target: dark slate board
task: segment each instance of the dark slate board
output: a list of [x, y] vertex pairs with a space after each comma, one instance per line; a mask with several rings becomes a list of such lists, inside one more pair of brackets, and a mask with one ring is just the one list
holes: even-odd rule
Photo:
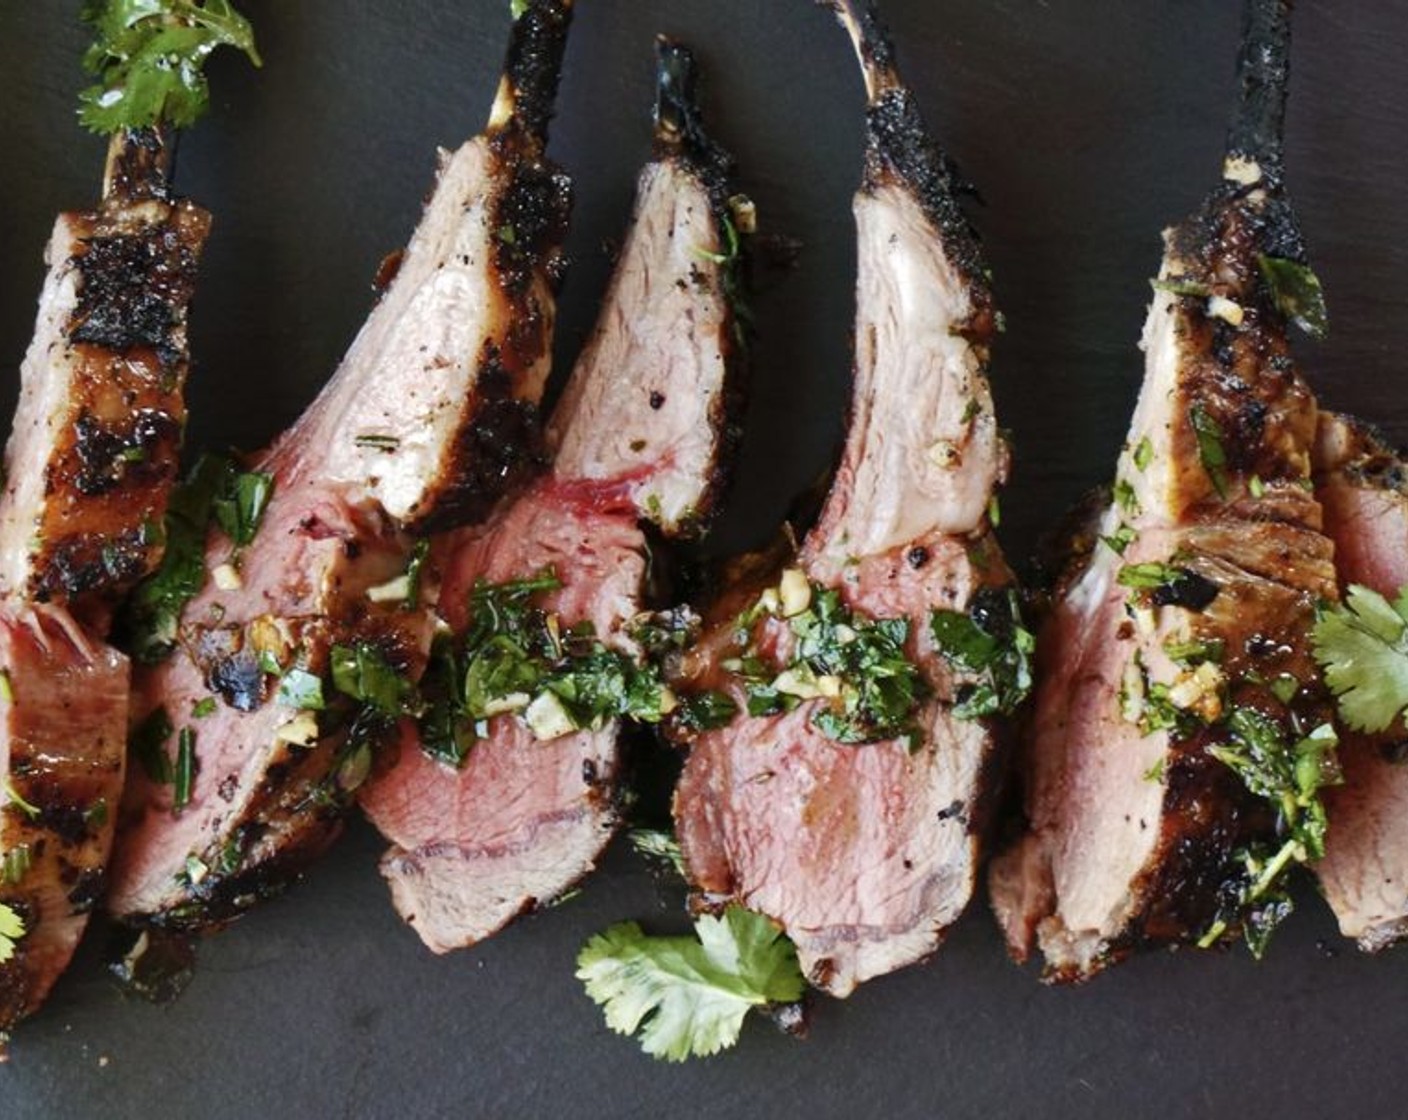
[[[1148, 955], [1075, 990], [1050, 990], [1006, 961], [985, 906], [978, 901], [934, 962], [870, 984], [845, 1003], [819, 1002], [805, 1043], [752, 1023], [735, 1054], [678, 1068], [656, 1064], [607, 1030], [572, 976], [575, 951], [590, 933], [621, 917], [676, 927], [680, 898], [619, 843], [581, 895], [470, 952], [434, 959], [396, 919], [375, 869], [380, 843], [360, 824], [300, 886], [202, 948], [200, 973], [182, 1000], [160, 1008], [126, 1002], [107, 981], [91, 943], [41, 1014], [22, 1029], [0, 1078], [0, 1113], [7, 1117], [375, 1117], [756, 1115], [1125, 1117], [1399, 1115], [1407, 1082], [1400, 1041], [1408, 1034], [1408, 950], [1369, 960], [1341, 940], [1313, 891], [1259, 968], [1244, 953]], [[1019, 559], [1071, 501], [1110, 472], [1141, 372], [1135, 346], [1164, 225], [1192, 208], [1217, 173], [1238, 20], [1233, 0], [892, 0], [886, 5], [909, 77], [934, 127], [987, 199], [978, 215], [1010, 328], [996, 351], [994, 377], [1002, 421], [1015, 431], [1017, 457], [1000, 536]], [[267, 61], [257, 74], [231, 56], [212, 64], [217, 110], [182, 144], [180, 186], [217, 215], [195, 314], [191, 446], [259, 445], [292, 419], [333, 368], [367, 308], [377, 261], [405, 240], [431, 176], [434, 149], [476, 132], [490, 102], [506, 25], [507, 0], [247, 0]], [[736, 496], [715, 550], [753, 544], [773, 528], [791, 496], [830, 463], [846, 410], [853, 250], [848, 201], [858, 175], [861, 94], [847, 42], [806, 0], [582, 0], [552, 146], [579, 181], [573, 271], [564, 296], [559, 352], [569, 362], [590, 322], [648, 142], [652, 35], [663, 29], [694, 43], [707, 67], [708, 103], [768, 227], [805, 243], [798, 270], [765, 277], [757, 296], [756, 380]], [[1399, 440], [1408, 440], [1400, 356], [1408, 339], [1408, 229], [1401, 191], [1408, 178], [1408, 8], [1364, 0], [1300, 0], [1289, 143], [1290, 178], [1334, 318], [1331, 340], [1301, 352], [1326, 403], [1368, 415]], [[0, 166], [0, 360], [15, 371], [30, 330], [52, 212], [95, 196], [103, 145], [78, 133], [71, 114], [83, 41], [72, 1], [5, 0], [0, 62], [7, 92]]]

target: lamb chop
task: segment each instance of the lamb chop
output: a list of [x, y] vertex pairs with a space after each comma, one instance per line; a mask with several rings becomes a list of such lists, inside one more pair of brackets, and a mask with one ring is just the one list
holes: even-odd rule
[[[1314, 867], [1325, 896], [1345, 933], [1370, 952], [1385, 948], [1408, 934], [1408, 773], [1403, 766], [1402, 682], [1404, 658], [1390, 643], [1401, 645], [1404, 622], [1389, 601], [1401, 602], [1402, 589], [1408, 584], [1408, 472], [1403, 457], [1368, 426], [1349, 417], [1321, 413], [1315, 463], [1317, 495], [1323, 507], [1326, 532], [1334, 542], [1336, 567], [1342, 588], [1348, 589], [1347, 604], [1321, 621], [1316, 630], [1317, 654], [1333, 687], [1337, 665], [1352, 670], [1341, 706], [1343, 785], [1327, 790], [1325, 798], [1329, 829], [1324, 858]], [[1371, 701], [1376, 691], [1400, 694], [1376, 712], [1349, 696], [1368, 687]], [[1351, 645], [1344, 657], [1339, 644], [1346, 638], [1368, 643], [1368, 651], [1387, 655], [1387, 662], [1364, 658], [1364, 647]], [[1372, 592], [1385, 598], [1375, 604]]]
[[1318, 410], [1288, 351], [1288, 319], [1314, 330], [1323, 325], [1323, 306], [1285, 190], [1282, 139], [1289, 55], [1289, 0], [1248, 0], [1239, 69], [1241, 95], [1219, 184], [1192, 217], [1164, 234], [1165, 254], [1144, 331], [1145, 379], [1095, 546], [1065, 571], [1037, 645], [1037, 696], [1022, 763], [1027, 831], [991, 867], [991, 897], [1011, 951], [1019, 961], [1039, 946], [1050, 980], [1081, 980], [1142, 945], [1194, 942], [1205, 947], [1241, 932], [1255, 954], [1291, 906], [1282, 886], [1288, 866], [1320, 854], [1325, 828], [1319, 789], [1335, 780], [1335, 734], [1308, 638], [1318, 602], [1336, 597], [1332, 549], [1309, 481]]
[[926, 134], [913, 94], [903, 85], [873, 3], [832, 4], [853, 40], [864, 71], [869, 101], [864, 179], [854, 205], [859, 242], [855, 376], [848, 441], [818, 523], [786, 570], [741, 578], [715, 607], [681, 683], [724, 690], [745, 714], [694, 739], [673, 803], [678, 838], [699, 905], [738, 903], [776, 919], [796, 945], [803, 970], [814, 985], [843, 997], [862, 981], [919, 960], [936, 948], [971, 896], [998, 753], [993, 717], [1015, 706], [1025, 689], [1025, 645], [1010, 575], [991, 532], [994, 492], [1007, 473], [1007, 452], [996, 425], [986, 372], [996, 316], [975, 236], [958, 206], [956, 171]]
[[[598, 321], [548, 426], [552, 471], [483, 526], [438, 538], [431, 555], [443, 574], [439, 610], [451, 629], [429, 682], [443, 687], [417, 734], [405, 737], [397, 763], [363, 787], [362, 808], [394, 846], [381, 861], [397, 910], [436, 953], [474, 944], [526, 910], [551, 901], [591, 869], [616, 828], [620, 716], [660, 719], [674, 701], [640, 664], [642, 624], [659, 631], [658, 622], [641, 618], [649, 554], [643, 523], [671, 538], [700, 535], [715, 510], [734, 430], [736, 330], [732, 301], [738, 245], [729, 192], [730, 159], [705, 133], [695, 95], [695, 65], [687, 48], [662, 39], [658, 45], [655, 153], [640, 179], [633, 223]], [[506, 642], [528, 654], [509, 673]]]
[[[38, 1007], [68, 963], [102, 891], [124, 777], [129, 678], [128, 659], [102, 642], [116, 600], [158, 562], [163, 545], [159, 527], [176, 472], [184, 418], [183, 386], [188, 367], [187, 313], [210, 215], [171, 191], [172, 126], [190, 123], [202, 108], [200, 67], [205, 55], [223, 42], [242, 48], [257, 62], [250, 26], [231, 10], [217, 34], [208, 34], [196, 17], [153, 11], [123, 25], [124, 60], [114, 63], [112, 12], [97, 6], [88, 15], [100, 34], [89, 58], [100, 83], [85, 95], [84, 123], [111, 134], [101, 202], [93, 211], [60, 214], [46, 253], [48, 267], [34, 337], [22, 364], [19, 406], [5, 456], [5, 486], [0, 507], [0, 788], [0, 1039]], [[179, 97], [132, 60], [176, 25], [183, 41], [166, 51], [196, 90]]]
[[198, 527], [196, 594], [181, 609], [168, 656], [136, 673], [135, 744], [146, 764], [129, 782], [108, 907], [128, 924], [186, 932], [217, 927], [284, 885], [332, 841], [377, 746], [393, 734], [428, 654], [434, 622], [423, 608], [434, 582], [412, 533], [435, 525], [479, 518], [537, 466], [537, 404], [546, 377], [570, 186], [543, 154], [572, 7], [570, 0], [529, 0], [515, 20], [502, 79], [485, 134], [442, 156], [438, 180], [396, 274], [331, 381], [302, 418], [244, 472], [220, 467], [198, 473], [183, 505], [184, 528]]

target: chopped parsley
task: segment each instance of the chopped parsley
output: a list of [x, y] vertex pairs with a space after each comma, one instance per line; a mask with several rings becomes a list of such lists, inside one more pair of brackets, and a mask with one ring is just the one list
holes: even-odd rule
[[1189, 408], [1188, 417], [1196, 438], [1200, 462], [1220, 498], [1226, 499], [1229, 493], [1226, 473], [1227, 459], [1223, 441], [1224, 435], [1220, 425], [1201, 403], [1195, 403]]
[[1336, 757], [1337, 736], [1331, 724], [1322, 724], [1298, 739], [1287, 733], [1280, 722], [1252, 708], [1238, 708], [1226, 719], [1228, 741], [1206, 747], [1207, 753], [1231, 768], [1250, 792], [1277, 807], [1281, 843], [1277, 845], [1256, 845], [1239, 852], [1242, 871], [1225, 890], [1218, 916], [1197, 944], [1210, 947], [1240, 918], [1249, 949], [1259, 959], [1273, 930], [1291, 912], [1292, 904], [1284, 886], [1284, 872], [1290, 865], [1323, 858], [1327, 818], [1320, 791], [1343, 780]]
[[217, 702], [214, 697], [208, 696], [198, 701], [193, 704], [191, 713], [193, 718], [202, 719], [206, 718], [214, 713], [217, 709]]
[[1117, 584], [1131, 589], [1131, 599], [1140, 605], [1153, 607], [1176, 606], [1197, 612], [1204, 610], [1220, 594], [1217, 584], [1189, 568], [1162, 562], [1146, 562], [1124, 565], [1117, 574]]
[[956, 671], [978, 678], [958, 685], [954, 715], [969, 720], [1014, 712], [1028, 694], [1032, 684], [1031, 657], [1035, 648], [1035, 636], [1023, 626], [1017, 592], [1010, 588], [985, 588], [975, 595], [967, 613], [939, 609], [931, 614], [931, 633], [941, 655]]
[[1122, 522], [1115, 531], [1108, 535], [1104, 535], [1100, 538], [1103, 543], [1118, 555], [1122, 555], [1134, 541], [1137, 535], [1134, 529]]
[[9, 905], [0, 902], [0, 964], [13, 960], [17, 943], [26, 935], [26, 928], [19, 914]]
[[1121, 478], [1114, 483], [1112, 490], [1112, 496], [1116, 505], [1126, 516], [1137, 517], [1141, 511], [1140, 504], [1132, 484], [1125, 479]]
[[1324, 608], [1312, 631], [1312, 652], [1323, 669], [1326, 683], [1335, 695], [1340, 716], [1351, 729], [1368, 732], [1386, 731], [1408, 706], [1408, 586], [1400, 590], [1392, 602], [1372, 589], [1359, 585], [1349, 586], [1343, 602]]
[[202, 455], [184, 483], [172, 492], [165, 521], [165, 547], [159, 567], [136, 587], [124, 607], [117, 624], [118, 643], [139, 663], [154, 664], [166, 658], [175, 647], [180, 617], [187, 603], [201, 591], [206, 582], [206, 543], [209, 527], [217, 524], [238, 547], [249, 544], [256, 535], [273, 489], [272, 475], [256, 472], [242, 472], [228, 456]]
[[636, 922], [622, 922], [591, 938], [578, 955], [576, 976], [584, 983], [588, 996], [603, 1007], [607, 1025], [618, 1034], [639, 1036], [642, 1049], [651, 1056], [674, 1062], [715, 1054], [736, 1044], [748, 1010], [800, 1000], [805, 987], [795, 948], [770, 918], [731, 904], [720, 918], [705, 914], [695, 921], [695, 936], [647, 936]]
[[[905, 652], [911, 626], [908, 618], [866, 618], [843, 607], [838, 591], [809, 584], [798, 569], [784, 571], [779, 588], [766, 591], [756, 607], [740, 619], [744, 650], [733, 662], [745, 684], [749, 715], [762, 716], [793, 710], [802, 700], [824, 699], [811, 713], [810, 724], [824, 735], [842, 744], [860, 744], [899, 739], [918, 745], [913, 713], [930, 692], [918, 669]], [[764, 662], [752, 644], [750, 627], [763, 615], [777, 612], [786, 617], [795, 641], [792, 660], [779, 671]]]
[[1307, 265], [1287, 259], [1259, 254], [1258, 264], [1262, 279], [1270, 293], [1277, 310], [1288, 320], [1313, 338], [1322, 339], [1328, 335], [1328, 316], [1321, 284], [1317, 276]]
[[[510, 714], [522, 719], [537, 739], [545, 741], [584, 729], [598, 730], [617, 718], [657, 724], [679, 709], [685, 725], [709, 725], [719, 718], [721, 701], [706, 693], [680, 701], [664, 683], [659, 666], [603, 644], [589, 621], [565, 626], [559, 616], [540, 607], [538, 597], [563, 586], [554, 571], [548, 567], [530, 578], [496, 584], [477, 582], [470, 598], [471, 623], [462, 639], [438, 641], [422, 689], [424, 707], [418, 720], [423, 748], [434, 758], [459, 766], [477, 740], [487, 734], [489, 719]], [[638, 620], [627, 631], [649, 652], [682, 647], [692, 633], [688, 625], [673, 635], [658, 621], [647, 625]]]
[[80, 121], [100, 135], [164, 124], [179, 128], [193, 124], [209, 107], [209, 86], [202, 69], [209, 55], [223, 45], [241, 50], [257, 66], [261, 64], [250, 23], [226, 0], [86, 0], [81, 16], [96, 32], [96, 40], [83, 57], [84, 68], [98, 80], [80, 94]]
[[[394, 668], [374, 646], [364, 641], [351, 646], [333, 645], [330, 656], [332, 685], [340, 692], [371, 707], [385, 716], [399, 716], [413, 689], [408, 680]], [[311, 698], [311, 689], [294, 687], [306, 698]]]
[[1152, 461], [1154, 452], [1152, 444], [1147, 434], [1139, 442], [1134, 449], [1132, 455], [1132, 460], [1136, 469], [1143, 473]]

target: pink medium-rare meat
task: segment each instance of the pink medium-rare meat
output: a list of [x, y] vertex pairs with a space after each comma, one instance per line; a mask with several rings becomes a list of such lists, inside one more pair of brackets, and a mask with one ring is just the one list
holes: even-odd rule
[[1096, 547], [1072, 563], [1056, 588], [1055, 605], [1037, 640], [1038, 694], [1021, 755], [1026, 831], [991, 865], [991, 900], [1015, 957], [1040, 949], [1052, 980], [1084, 979], [1141, 944], [1207, 944], [1242, 931], [1255, 952], [1290, 907], [1280, 885], [1285, 866], [1311, 856], [1324, 827], [1313, 795], [1333, 774], [1333, 730], [1308, 639], [1319, 600], [1336, 597], [1331, 543], [1321, 530], [1321, 509], [1309, 486], [1317, 407], [1288, 353], [1287, 315], [1299, 313], [1275, 280], [1288, 270], [1307, 275], [1298, 230], [1284, 194], [1280, 139], [1290, 36], [1285, 0], [1251, 0], [1241, 65], [1242, 105], [1230, 138], [1223, 181], [1194, 216], [1165, 234], [1165, 255], [1143, 335], [1145, 378], [1110, 503], [1100, 517]]
[[[851, 32], [865, 69], [870, 102], [865, 177], [855, 202], [858, 242], [856, 361], [851, 424], [846, 449], [819, 522], [776, 588], [739, 587], [712, 610], [705, 638], [689, 658], [688, 684], [723, 689], [746, 711], [751, 690], [740, 681], [739, 614], [763, 618], [751, 631], [752, 655], [771, 666], [788, 665], [800, 639], [781, 617], [829, 593], [858, 617], [906, 624], [903, 654], [920, 685], [905, 737], [841, 743], [817, 721], [836, 713], [849, 682], [824, 677], [791, 695], [813, 691], [788, 712], [739, 718], [694, 740], [674, 800], [676, 827], [691, 881], [705, 905], [735, 900], [782, 923], [811, 982], [835, 995], [932, 953], [971, 896], [998, 752], [988, 713], [965, 707], [977, 683], [953, 664], [929, 625], [936, 612], [996, 631], [994, 646], [1019, 641], [1008, 571], [991, 533], [989, 506], [1006, 469], [1006, 452], [997, 431], [985, 370], [995, 315], [975, 239], [955, 201], [952, 168], [926, 135], [911, 93], [901, 85], [873, 4], [833, 4]], [[839, 642], [856, 640], [848, 623]]]
[[238, 546], [213, 526], [205, 547], [206, 586], [184, 607], [171, 658], [139, 673], [134, 724], [169, 754], [193, 735], [197, 773], [188, 804], [175, 805], [171, 784], [140, 777], [128, 791], [108, 907], [124, 921], [191, 930], [219, 926], [292, 879], [336, 834], [350, 797], [370, 770], [372, 753], [389, 738], [425, 663], [434, 623], [420, 602], [433, 593], [433, 569], [423, 568], [410, 528], [482, 517], [501, 495], [521, 482], [538, 461], [536, 408], [546, 373], [570, 189], [543, 153], [571, 11], [571, 0], [533, 0], [515, 21], [503, 78], [487, 132], [447, 159], [400, 268], [331, 382], [305, 416], [254, 464], [274, 485], [256, 537]]
[[[489, 735], [474, 744], [458, 771], [425, 755], [416, 736], [406, 736], [392, 770], [370, 781], [359, 797], [365, 813], [393, 844], [381, 863], [397, 909], [427, 945], [439, 953], [471, 944], [495, 932], [520, 912], [554, 898], [589, 870], [615, 828], [616, 722], [541, 742], [513, 715], [495, 717]], [[587, 619], [607, 642], [623, 643], [625, 625], [637, 614], [646, 567], [644, 542], [633, 507], [622, 502], [601, 510], [577, 494], [565, 494], [549, 480], [535, 487], [479, 531], [464, 531], [443, 541], [441, 612], [454, 634], [463, 634], [472, 621], [470, 594], [477, 582], [502, 583], [551, 568], [559, 575], [563, 587], [544, 596], [540, 606], [573, 624]]]
[[[1396, 723], [1381, 734], [1342, 730], [1340, 753], [1345, 782], [1326, 793], [1329, 828], [1324, 857], [1315, 868], [1324, 895], [1338, 919], [1342, 933], [1367, 950], [1380, 950], [1408, 935], [1408, 769], [1402, 764], [1403, 729]], [[1326, 532], [1334, 542], [1336, 566], [1341, 586], [1363, 585], [1393, 600], [1408, 582], [1408, 489], [1403, 458], [1372, 431], [1352, 418], [1321, 413], [1316, 454], [1317, 494], [1324, 510]]]
[[[476, 587], [510, 584], [550, 570], [561, 585], [534, 601], [562, 632], [586, 622], [606, 647], [638, 656], [627, 626], [640, 612], [647, 567], [643, 519], [667, 534], [701, 532], [716, 503], [732, 431], [736, 345], [730, 294], [738, 236], [728, 228], [728, 158], [704, 133], [695, 99], [693, 59], [685, 47], [660, 41], [655, 158], [641, 176], [632, 225], [591, 340], [580, 357], [547, 431], [555, 456], [551, 474], [481, 527], [438, 539], [432, 555], [443, 575], [438, 608], [457, 643], [479, 622], [472, 598]], [[429, 758], [416, 735], [405, 738], [396, 764], [373, 776], [359, 796], [364, 810], [393, 845], [381, 863], [397, 910], [437, 953], [474, 944], [525, 910], [551, 901], [590, 870], [616, 827], [617, 720], [541, 738], [517, 714], [494, 715], [458, 767]]]
[[0, 791], [0, 903], [23, 923], [23, 934], [14, 941], [13, 956], [0, 965], [0, 1041], [23, 1018], [37, 1009], [70, 960], [89, 916], [102, 894], [115, 817], [123, 786], [129, 668], [126, 658], [86, 636], [65, 612], [49, 606], [24, 606], [12, 600], [0, 607]]
[[5, 488], [0, 507], [0, 588], [35, 600], [64, 603], [103, 631], [112, 603], [160, 560], [160, 526], [176, 474], [185, 415], [183, 388], [188, 365], [187, 316], [199, 258], [211, 221], [206, 211], [170, 193], [167, 140], [156, 130], [120, 133], [112, 143], [104, 199], [95, 211], [60, 214], [45, 255], [48, 267], [35, 333], [22, 365], [20, 399], [5, 457]]

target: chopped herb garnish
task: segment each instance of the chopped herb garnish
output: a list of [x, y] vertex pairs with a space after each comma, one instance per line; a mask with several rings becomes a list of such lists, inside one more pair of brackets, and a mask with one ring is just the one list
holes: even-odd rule
[[192, 705], [192, 718], [203, 719], [215, 713], [217, 707], [217, 702], [214, 697], [208, 696]]
[[1152, 444], [1148, 436], [1143, 436], [1132, 452], [1132, 459], [1136, 469], [1142, 472], [1147, 468], [1152, 461], [1154, 452]]
[[1194, 639], [1183, 642], [1166, 642], [1163, 648], [1171, 660], [1183, 667], [1189, 667], [1208, 662], [1216, 664], [1222, 661], [1225, 649], [1225, 642], [1219, 638], [1211, 639]]
[[334, 645], [330, 655], [332, 684], [337, 690], [374, 708], [382, 714], [392, 716], [400, 714], [412, 691], [411, 683], [392, 666], [374, 646], [364, 642], [352, 646]]
[[1119, 555], [1123, 555], [1136, 538], [1136, 531], [1127, 525], [1122, 523], [1113, 533], [1100, 537], [1101, 541]]
[[82, 124], [102, 135], [164, 123], [179, 128], [193, 124], [209, 107], [209, 88], [203, 69], [207, 57], [222, 45], [237, 48], [257, 66], [261, 64], [249, 22], [226, 0], [86, 0], [81, 17], [95, 29], [96, 40], [83, 57], [84, 68], [99, 80], [80, 94]]
[[1279, 848], [1259, 847], [1242, 852], [1244, 872], [1229, 888], [1219, 915], [1198, 943], [1202, 948], [1213, 944], [1241, 917], [1249, 949], [1259, 958], [1274, 927], [1291, 912], [1291, 902], [1282, 885], [1283, 873], [1289, 865], [1323, 858], [1327, 818], [1320, 791], [1343, 780], [1336, 757], [1337, 736], [1332, 726], [1324, 723], [1299, 739], [1287, 733], [1281, 722], [1252, 708], [1236, 708], [1225, 722], [1230, 740], [1206, 748], [1208, 754], [1230, 767], [1252, 794], [1270, 802], [1277, 810], [1282, 841]]
[[175, 489], [169, 502], [165, 525], [165, 548], [159, 568], [137, 586], [124, 608], [117, 625], [118, 643], [140, 663], [151, 664], [164, 660], [175, 646], [180, 617], [187, 603], [205, 586], [207, 575], [205, 559], [207, 532], [212, 523], [217, 525], [239, 546], [253, 541], [272, 490], [272, 475], [241, 471], [227, 456], [203, 455], [183, 484]]
[[22, 844], [5, 851], [3, 858], [0, 862], [0, 878], [6, 885], [18, 885], [32, 866], [32, 851], [30, 845]]
[[213, 499], [212, 508], [216, 523], [237, 546], [246, 546], [255, 539], [274, 487], [273, 475], [269, 473], [235, 471], [232, 466], [225, 488]]
[[1196, 437], [1200, 462], [1220, 498], [1226, 499], [1228, 495], [1226, 470], [1227, 460], [1223, 440], [1223, 431], [1216, 419], [1210, 415], [1201, 403], [1195, 403], [1189, 408], [1188, 417]]
[[999, 497], [996, 493], [990, 497], [987, 509], [988, 521], [993, 528], [999, 527], [1001, 522], [1001, 509]]
[[727, 726], [737, 716], [738, 708], [734, 701], [724, 693], [716, 691], [695, 692], [678, 695], [678, 707], [670, 715], [672, 720], [681, 727], [690, 732], [703, 732]]
[[[913, 714], [929, 690], [919, 671], [904, 651], [911, 627], [908, 618], [868, 618], [844, 608], [838, 591], [811, 584], [795, 569], [784, 573], [780, 587], [764, 593], [757, 607], [742, 618], [745, 649], [737, 662], [746, 686], [749, 715], [760, 716], [790, 710], [803, 700], [824, 699], [811, 714], [811, 725], [838, 743], [861, 744], [901, 738], [916, 742]], [[775, 610], [787, 618], [795, 639], [793, 659], [779, 671], [761, 660], [751, 646], [748, 630], [758, 618]]]
[[17, 942], [25, 936], [26, 928], [23, 921], [17, 912], [7, 904], [0, 903], [0, 963], [9, 962], [14, 956]]
[[[495, 716], [518, 715], [540, 741], [579, 730], [603, 728], [610, 720], [625, 718], [657, 724], [680, 705], [663, 683], [658, 667], [603, 644], [589, 622], [564, 627], [561, 618], [539, 607], [534, 597], [562, 587], [554, 571], [547, 569], [528, 579], [498, 584], [478, 583], [471, 595], [471, 624], [460, 641], [438, 643], [423, 685], [424, 707], [419, 720], [422, 745], [431, 756], [458, 766]], [[668, 636], [638, 622], [627, 632], [641, 642], [672, 641]]]
[[325, 708], [322, 679], [317, 675], [302, 669], [296, 668], [289, 670], [280, 680], [275, 700], [281, 705], [299, 710], [319, 711]]
[[632, 829], [628, 836], [633, 847], [642, 854], [669, 866], [683, 879], [685, 876], [685, 866], [681, 849], [675, 836], [666, 831], [647, 829]]
[[1325, 681], [1336, 697], [1340, 716], [1348, 726], [1358, 731], [1379, 732], [1386, 730], [1408, 706], [1408, 587], [1401, 588], [1392, 602], [1368, 587], [1353, 585], [1348, 588], [1343, 602], [1324, 608], [1312, 631], [1312, 651], [1325, 673]]
[[1116, 480], [1112, 489], [1112, 494], [1115, 504], [1126, 516], [1137, 517], [1140, 512], [1140, 505], [1133, 486], [1126, 480], [1121, 478]]
[[7, 779], [4, 785], [4, 791], [6, 799], [6, 803], [14, 806], [30, 819], [36, 819], [40, 813], [39, 808], [28, 801], [18, 793], [11, 780]]
[[1182, 297], [1206, 298], [1212, 294], [1212, 288], [1205, 283], [1198, 282], [1178, 277], [1174, 277], [1167, 279], [1161, 279], [1155, 278], [1150, 281], [1152, 287], [1158, 291], [1164, 291]]
[[196, 734], [194, 730], [184, 726], [178, 734], [178, 747], [173, 776], [173, 810], [178, 812], [186, 807], [190, 802], [197, 770], [197, 761], [195, 752]]
[[1132, 589], [1136, 593], [1130, 597], [1142, 604], [1155, 607], [1178, 606], [1195, 612], [1204, 610], [1219, 594], [1218, 585], [1191, 569], [1160, 562], [1148, 562], [1137, 564], [1125, 564], [1116, 576], [1118, 584]]
[[408, 591], [405, 601], [407, 609], [415, 609], [419, 606], [421, 591], [420, 582], [422, 570], [429, 555], [430, 543], [428, 539], [420, 539], [412, 548], [405, 573]]
[[354, 444], [360, 448], [372, 449], [388, 453], [392, 453], [398, 450], [401, 442], [399, 438], [394, 436], [371, 433], [363, 433], [354, 436]]
[[12, 681], [8, 670], [0, 669], [0, 701], [11, 705], [14, 701], [14, 693]]
[[721, 917], [705, 915], [695, 920], [695, 936], [671, 937], [647, 936], [635, 922], [620, 923], [593, 937], [578, 955], [577, 977], [583, 981], [588, 995], [603, 1008], [608, 1027], [623, 1035], [639, 1034], [644, 1052], [671, 1062], [712, 1055], [735, 1044], [748, 1010], [801, 999], [805, 985], [794, 946], [768, 917], [732, 904]]
[[1161, 783], [1165, 774], [1167, 757], [1162, 755], [1143, 773], [1143, 780], [1154, 783]]
[[1253, 498], [1258, 499], [1263, 498], [1265, 491], [1265, 486], [1262, 479], [1257, 475], [1252, 475], [1248, 484], [1249, 493]]
[[1035, 648], [1034, 635], [1023, 627], [1019, 600], [1014, 589], [987, 588], [977, 593], [967, 613], [939, 609], [931, 614], [931, 632], [941, 656], [960, 673], [976, 676], [978, 680], [959, 684], [953, 714], [967, 720], [1014, 712], [1029, 692], [1032, 684], [1031, 656]]
[[158, 707], [150, 713], [134, 731], [130, 739], [130, 749], [151, 781], [158, 784], [170, 784], [173, 779], [172, 763], [165, 746], [175, 730], [165, 708]]
[[1306, 265], [1288, 259], [1259, 254], [1258, 264], [1262, 278], [1270, 293], [1277, 310], [1287, 319], [1313, 338], [1322, 339], [1328, 335], [1328, 316], [1321, 284], [1314, 272]]

